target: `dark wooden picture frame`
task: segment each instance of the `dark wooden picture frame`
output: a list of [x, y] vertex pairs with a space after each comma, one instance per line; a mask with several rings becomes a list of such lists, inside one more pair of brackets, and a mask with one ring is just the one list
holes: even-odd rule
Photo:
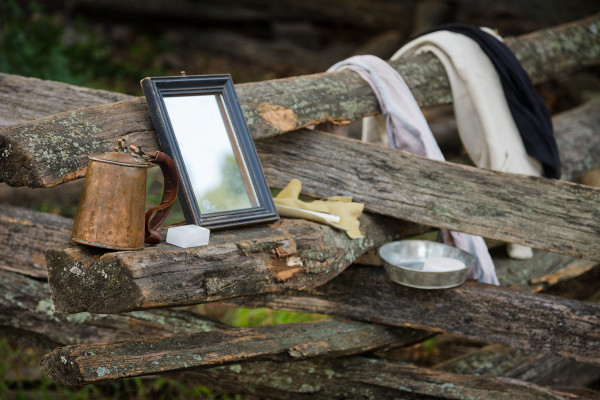
[[[211, 229], [235, 227], [256, 223], [272, 221], [279, 218], [259, 160], [236, 94], [231, 76], [227, 74], [208, 75], [144, 78], [141, 82], [153, 122], [162, 150], [171, 156], [177, 165], [180, 180], [179, 199], [187, 223], [192, 223]], [[210, 96], [214, 96], [214, 105], [220, 112], [210, 114], [208, 119], [213, 120], [216, 113], [220, 115], [223, 125], [214, 131], [226, 132], [232, 152], [230, 156], [235, 157], [237, 168], [233, 175], [239, 174], [237, 189], [245, 187], [249, 205], [242, 208], [226, 209], [202, 213], [195, 187], [201, 178], [217, 174], [217, 171], [197, 171], [202, 156], [191, 157], [189, 143], [182, 144], [177, 138], [194, 137], [196, 151], [201, 151], [202, 145], [197, 142], [200, 138], [208, 142], [216, 139], [214, 133], [199, 124], [183, 129], [178, 124], [177, 133], [174, 127], [175, 118], [179, 119], [181, 114], [175, 107], [172, 102], [206, 101], [213, 102]], [[205, 96], [202, 100], [198, 96]], [[206, 204], [204, 199], [201, 204]], [[182, 135], [183, 130], [187, 131]]]

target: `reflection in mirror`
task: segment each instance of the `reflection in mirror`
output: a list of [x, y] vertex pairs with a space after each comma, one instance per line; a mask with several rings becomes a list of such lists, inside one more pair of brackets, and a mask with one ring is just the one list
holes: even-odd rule
[[277, 221], [278, 215], [247, 125], [230, 76], [225, 74], [188, 76], [144, 78], [141, 82], [161, 149], [172, 157], [178, 169], [180, 182], [178, 197], [187, 223], [200, 225], [210, 229], [238, 227], [261, 222]]
[[246, 165], [240, 153], [239, 145], [233, 131], [230, 119], [226, 111], [220, 94], [207, 94], [202, 96], [165, 96], [164, 100], [168, 115], [181, 152], [197, 203], [202, 214], [206, 214], [257, 207], [257, 200], [255, 192], [250, 181], [243, 178], [248, 176]]

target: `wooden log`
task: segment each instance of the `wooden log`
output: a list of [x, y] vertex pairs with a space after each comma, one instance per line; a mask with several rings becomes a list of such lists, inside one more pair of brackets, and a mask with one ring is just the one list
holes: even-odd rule
[[45, 350], [50, 350], [60, 345], [132, 339], [142, 336], [166, 336], [176, 334], [190, 333], [227, 328], [224, 324], [217, 323], [192, 312], [179, 310], [153, 310], [114, 315], [82, 313], [67, 315], [60, 315], [54, 312], [54, 307], [50, 296], [48, 283], [31, 277], [45, 278], [45, 259], [43, 253], [45, 247], [63, 245], [69, 238], [71, 219], [0, 204], [0, 235], [5, 248], [0, 265], [0, 331], [1, 336], [25, 341]]
[[258, 362], [245, 365], [236, 364], [228, 366], [186, 372], [177, 374], [177, 378], [193, 384], [205, 385], [216, 390], [229, 392], [233, 386], [239, 392], [257, 396], [267, 396], [274, 399], [396, 399], [508, 399], [576, 399], [581, 397], [555, 391], [530, 383], [513, 379], [455, 374], [367, 357], [348, 357], [332, 359], [299, 361], [291, 363]]
[[203, 49], [209, 53], [226, 55], [235, 59], [246, 62], [254, 66], [261, 66], [271, 71], [284, 68], [291, 68], [298, 73], [307, 73], [325, 70], [338, 61], [350, 55], [350, 49], [333, 45], [330, 49], [308, 49], [289, 40], [279, 40], [252, 38], [245, 33], [235, 33], [230, 30], [213, 30], [195, 33], [194, 40], [202, 44]]
[[99, 104], [110, 103], [133, 98], [133, 96], [101, 90], [93, 89], [57, 82], [0, 73], [0, 127], [12, 125], [66, 111]]
[[306, 292], [292, 291], [277, 295], [266, 295], [245, 299], [244, 305], [264, 306], [279, 309], [339, 315], [354, 319], [398, 326], [438, 330], [470, 339], [502, 344], [510, 347], [558, 355], [564, 358], [594, 365], [600, 365], [600, 305], [523, 292], [505, 288], [469, 282], [459, 287], [447, 290], [433, 291], [418, 290], [398, 285], [388, 280], [379, 268], [367, 267], [352, 267], [336, 279], [320, 287]]
[[4, 337], [10, 337], [17, 340], [26, 340], [37, 347], [48, 351], [60, 345], [87, 343], [102, 341], [116, 341], [139, 338], [145, 336], [166, 336], [199, 332], [225, 328], [225, 325], [206, 319], [196, 313], [179, 310], [156, 310], [113, 315], [82, 313], [63, 315], [55, 313], [49, 293], [48, 283], [21, 275], [0, 270], [0, 334]]
[[0, 203], [0, 235], [5, 250], [0, 259], [0, 270], [11, 271], [37, 278], [47, 278], [46, 263], [44, 252], [47, 248], [67, 244], [70, 240], [70, 233], [72, 228], [73, 220], [68, 218], [29, 210]]
[[[12, 186], [48, 187], [84, 176], [88, 154], [112, 150], [117, 137], [122, 136], [150, 151], [158, 149], [158, 144], [144, 99], [138, 98], [113, 104], [96, 106], [60, 114], [16, 126], [0, 129], [0, 179]], [[239, 85], [235, 86], [246, 119], [254, 139], [264, 138], [330, 120], [351, 121], [378, 112], [377, 100], [370, 89], [357, 75], [349, 71], [333, 72]], [[593, 32], [600, 31], [600, 16], [596, 15], [578, 22], [534, 33], [507, 43], [511, 46], [524, 40], [517, 55], [537, 82], [544, 77], [550, 78], [565, 73], [600, 62], [600, 43]], [[422, 106], [445, 104], [451, 101], [449, 85], [441, 63], [431, 54], [427, 53], [391, 63], [405, 78]], [[557, 59], [539, 64], [535, 61], [527, 61], [526, 57], [542, 57], [545, 51], [553, 54]], [[559, 57], [553, 47], [561, 48], [568, 57]]]
[[563, 112], [554, 116], [553, 121], [555, 135], [560, 154], [562, 165], [562, 179], [566, 180], [579, 182], [584, 174], [600, 165], [600, 137], [596, 133], [600, 124], [600, 96], [599, 96], [572, 110]]
[[438, 162], [404, 152], [317, 132], [306, 131], [301, 134], [288, 134], [255, 143], [261, 155], [261, 163], [270, 185], [283, 188], [293, 177], [302, 181], [304, 193], [320, 197], [341, 194], [352, 197], [357, 201], [365, 203], [365, 209], [371, 212], [422, 224], [464, 232], [600, 262], [600, 189], [550, 179], [505, 173], [449, 163]]
[[506, 253], [505, 248], [497, 248], [490, 251], [499, 281], [501, 286], [509, 286], [535, 292], [541, 292], [562, 282], [567, 282], [597, 267], [597, 262], [585, 260], [539, 250], [533, 250], [533, 259], [522, 260], [510, 258]]
[[396, 231], [395, 222], [364, 214], [360, 219], [367, 236], [351, 241], [344, 232], [320, 224], [304, 220], [284, 219], [271, 224], [230, 231], [212, 232], [209, 246], [183, 249], [164, 243], [155, 247], [147, 247], [144, 251], [109, 252], [74, 244], [58, 249], [49, 249], [46, 254], [50, 287], [56, 311], [63, 313], [83, 312], [114, 313], [148, 308], [182, 306], [230, 298], [285, 290], [291, 288], [303, 290], [320, 285], [333, 278], [364, 252], [401, 236], [409, 236], [424, 231], [423, 227], [399, 223], [405, 228]]
[[208, 332], [164, 338], [151, 338], [113, 343], [102, 343], [61, 347], [42, 357], [42, 370], [52, 379], [65, 385], [79, 385], [101, 381], [166, 372], [217, 366], [241, 362], [264, 360], [290, 361], [318, 357], [332, 357], [367, 352], [375, 349], [419, 341], [430, 335], [426, 332], [393, 328], [378, 325], [334, 319], [328, 319], [323, 321], [273, 325]]
[[[334, 256], [313, 261], [314, 249], [321, 251], [329, 246], [319, 244], [318, 232], [313, 233], [310, 239], [295, 239], [275, 231], [260, 238], [255, 237], [250, 241], [244, 242], [255, 233], [247, 232], [231, 232], [222, 238], [225, 233], [213, 233], [212, 242], [223, 249], [228, 242], [239, 242], [238, 248], [247, 249], [247, 265], [255, 265], [250, 268], [244, 267], [243, 273], [239, 274], [237, 263], [218, 264], [225, 256], [207, 258], [207, 254], [216, 250], [201, 249], [196, 258], [192, 257], [189, 250], [175, 249], [167, 245], [147, 249], [148, 255], [144, 256], [140, 253], [105, 253], [86, 247], [72, 244], [60, 249], [64, 241], [51, 243], [56, 249], [48, 251], [51, 265], [51, 283], [58, 312], [115, 312], [163, 305], [201, 302], [262, 292], [315, 286], [337, 274], [350, 260], [342, 260], [343, 266], [326, 267], [326, 263], [336, 263]], [[536, 250], [534, 260], [511, 260], [502, 252], [492, 252], [501, 284], [540, 290], [590, 269], [596, 263]], [[362, 223], [375, 236], [372, 245], [377, 246], [394, 236], [388, 231], [388, 236], [374, 232], [385, 232], [390, 226], [389, 219], [371, 218]], [[422, 227], [405, 224], [400, 231], [404, 237], [421, 232]], [[36, 220], [38, 213], [21, 211], [27, 218], [14, 222], [17, 227], [27, 224], [31, 220]], [[116, 281], [110, 288], [103, 274], [110, 275], [105, 265], [110, 265], [111, 275], [127, 277]], [[347, 243], [338, 249], [344, 254], [355, 244], [341, 235], [341, 243]], [[168, 286], [180, 282], [198, 282], [197, 286], [189, 284], [176, 290]], [[327, 228], [303, 221], [314, 229], [318, 227], [325, 231], [325, 237], [334, 233]], [[173, 280], [164, 280], [160, 274], [168, 269]], [[299, 267], [299, 262], [315, 267], [307, 267], [306, 271]], [[183, 259], [190, 263], [188, 268], [182, 268]], [[368, 246], [364, 246], [353, 254], [358, 255]], [[13, 235], [14, 241], [19, 241], [21, 236]], [[270, 264], [262, 260], [280, 260]], [[23, 253], [36, 250], [23, 248]], [[267, 270], [261, 269], [260, 265], [267, 265]], [[148, 259], [155, 259], [149, 266]], [[11, 232], [11, 224], [5, 230]], [[289, 268], [286, 260], [291, 260]], [[72, 272], [83, 271], [78, 275]]]
[[[547, 280], [540, 283], [545, 286], [543, 292], [547, 294], [575, 300], [586, 301], [593, 301], [600, 298], [600, 288], [598, 284], [600, 280], [600, 265], [590, 270], [586, 271], [559, 271], [549, 276]], [[568, 276], [572, 273], [574, 275], [581, 272], [578, 276]], [[564, 279], [566, 274], [569, 279]], [[562, 280], [557, 282], [560, 278]]]
[[453, 373], [489, 376], [502, 376], [530, 382], [544, 386], [556, 384], [562, 384], [574, 386], [587, 386], [600, 378], [600, 368], [563, 359], [558, 356], [517, 349], [513, 349], [495, 344], [489, 345], [461, 356], [436, 365], [435, 369]]

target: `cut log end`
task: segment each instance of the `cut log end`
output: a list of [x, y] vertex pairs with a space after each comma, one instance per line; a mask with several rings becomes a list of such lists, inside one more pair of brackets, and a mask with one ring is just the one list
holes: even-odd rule
[[[51, 352], [42, 356], [41, 363], [42, 372], [47, 375], [52, 380], [63, 385], [74, 386], [80, 386], [84, 384], [84, 379], [77, 365], [72, 358], [66, 348], [59, 348]], [[102, 372], [99, 367], [99, 377]]]
[[[124, 267], [109, 253], [104, 254], [101, 250], [68, 243], [61, 249], [50, 249], [46, 250], [46, 256], [51, 295], [54, 301], [55, 313], [71, 313], [84, 312], [100, 313], [108, 307], [106, 303], [114, 304], [116, 308], [120, 304], [130, 304], [132, 309], [139, 309], [142, 301], [142, 295], [139, 288], [133, 283], [130, 270]], [[122, 310], [112, 309], [108, 312], [119, 312]]]

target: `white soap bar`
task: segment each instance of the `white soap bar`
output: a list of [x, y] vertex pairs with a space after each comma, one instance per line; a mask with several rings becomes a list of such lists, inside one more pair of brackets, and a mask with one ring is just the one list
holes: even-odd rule
[[184, 248], [194, 247], [207, 245], [209, 241], [210, 230], [196, 225], [187, 225], [170, 228], [167, 231], [166, 242], [173, 245]]
[[432, 272], [440, 272], [453, 271], [460, 270], [465, 268], [465, 263], [457, 259], [446, 257], [431, 257], [426, 260], [423, 267], [423, 271]]

